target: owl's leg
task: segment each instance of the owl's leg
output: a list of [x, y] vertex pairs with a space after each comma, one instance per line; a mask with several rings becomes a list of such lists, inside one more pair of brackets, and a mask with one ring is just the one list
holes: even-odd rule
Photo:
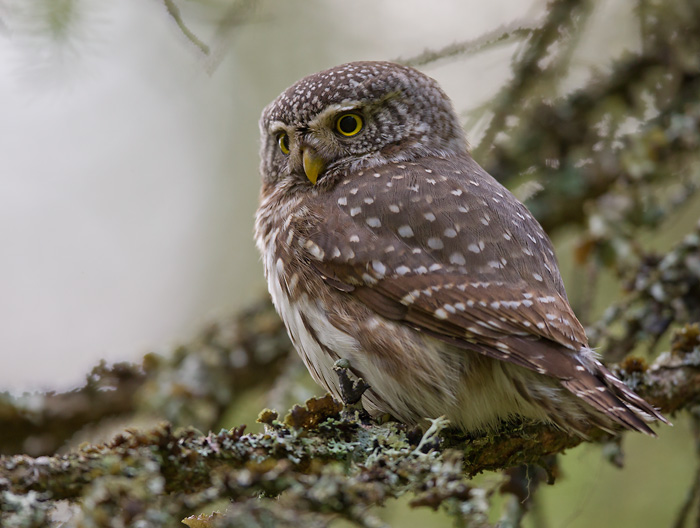
[[334, 364], [333, 369], [338, 376], [339, 382], [339, 386], [341, 397], [345, 406], [352, 406], [360, 402], [363, 395], [370, 387], [363, 378], [351, 379], [348, 372], [351, 363], [346, 359], [339, 359]]

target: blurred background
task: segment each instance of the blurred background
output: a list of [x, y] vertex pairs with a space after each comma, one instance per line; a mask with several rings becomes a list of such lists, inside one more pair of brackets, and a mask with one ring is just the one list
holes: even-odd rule
[[[258, 191], [258, 117], [265, 104], [302, 76], [348, 61], [407, 59], [492, 32], [537, 26], [548, 11], [543, 0], [469, 0], [303, 1], [215, 2], [60, 0], [0, 0], [0, 390], [66, 390], [80, 385], [91, 368], [102, 359], [139, 361], [147, 351], [168, 351], [210, 321], [235, 312], [267, 294], [261, 267], [251, 236]], [[540, 515], [529, 526], [669, 526], [692, 478], [692, 438], [682, 417], [674, 429], [664, 428], [659, 441], [637, 435], [626, 440], [629, 465], [621, 472], [603, 459], [599, 446], [584, 446], [563, 457], [565, 480], [543, 491]], [[424, 72], [438, 80], [463, 117], [470, 142], [475, 145], [485, 136], [489, 115], [485, 109], [501, 87], [513, 77], [512, 64], [524, 48], [521, 41], [508, 39], [475, 53], [419, 66]], [[596, 1], [555, 91], [542, 97], [569, 94], [644, 44], [637, 18], [638, 2], [623, 0]], [[572, 262], [576, 247], [567, 231], [556, 238], [567, 287], [583, 296], [580, 272]], [[397, 505], [385, 515], [397, 526], [449, 526], [451, 521], [430, 512], [409, 512]], [[672, 228], [649, 243], [668, 248], [697, 220], [697, 209], [687, 206]]]

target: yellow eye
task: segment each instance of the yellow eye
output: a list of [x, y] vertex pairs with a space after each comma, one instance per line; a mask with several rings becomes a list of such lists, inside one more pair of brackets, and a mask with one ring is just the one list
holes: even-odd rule
[[286, 132], [281, 132], [277, 134], [277, 140], [280, 150], [286, 155], [290, 154], [289, 142], [289, 138]]
[[362, 118], [358, 115], [353, 113], [347, 113], [339, 116], [336, 122], [336, 130], [342, 135], [348, 137], [354, 136], [362, 130], [363, 124]]

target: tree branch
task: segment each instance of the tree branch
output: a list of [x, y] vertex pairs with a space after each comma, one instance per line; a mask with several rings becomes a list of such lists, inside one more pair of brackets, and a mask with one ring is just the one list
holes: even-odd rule
[[[477, 500], [466, 476], [526, 463], [537, 464], [545, 456], [564, 451], [581, 443], [583, 439], [543, 424], [509, 425], [497, 433], [481, 437], [467, 438], [453, 431], [442, 431], [440, 444], [435, 439], [445, 425], [440, 419], [418, 444], [401, 424], [363, 425], [354, 418], [340, 416], [341, 405], [326, 396], [292, 412], [281, 422], [273, 412], [265, 412], [261, 418], [267, 425], [264, 433], [244, 434], [244, 426], [215, 434], [201, 435], [191, 428], [176, 432], [168, 423], [146, 432], [127, 431], [105, 445], [86, 445], [66, 455], [34, 458], [23, 455], [0, 458], [0, 492], [14, 496], [35, 492], [50, 500], [83, 498], [93, 493], [98, 485], [112, 486], [121, 479], [142, 479], [146, 487], [155, 478], [164, 496], [170, 495], [170, 510], [175, 518], [222, 496], [243, 501], [260, 493], [273, 497], [284, 491], [298, 512], [334, 513], [356, 521], [362, 509], [410, 491], [417, 494], [415, 504], [435, 507], [455, 501], [465, 503]], [[697, 338], [684, 349], [664, 354], [645, 372], [619, 372], [643, 397], [666, 413], [673, 413], [700, 402], [700, 342]], [[589, 432], [592, 442], [610, 437], [592, 428]], [[112, 496], [109, 500], [122, 501], [123, 493]]]

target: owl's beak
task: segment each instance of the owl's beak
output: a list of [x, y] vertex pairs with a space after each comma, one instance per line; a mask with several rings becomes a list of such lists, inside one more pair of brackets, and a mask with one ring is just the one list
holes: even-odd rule
[[325, 168], [325, 163], [313, 148], [305, 147], [303, 150], [303, 165], [304, 171], [308, 179], [315, 185], [317, 181], [319, 174], [322, 173]]

